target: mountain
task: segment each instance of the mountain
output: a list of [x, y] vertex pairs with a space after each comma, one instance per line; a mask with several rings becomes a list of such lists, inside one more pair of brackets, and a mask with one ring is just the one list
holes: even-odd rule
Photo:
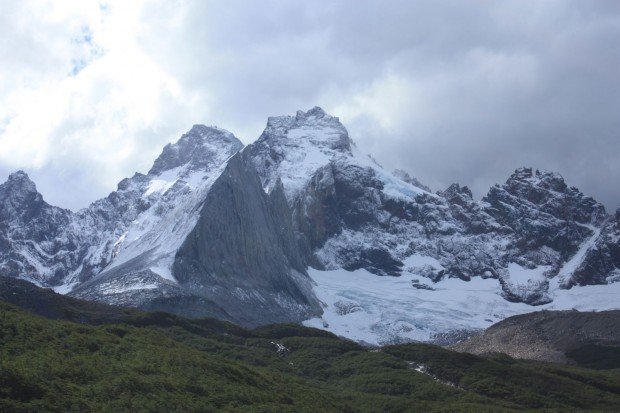
[[[276, 189], [269, 195], [264, 193], [256, 173], [238, 152], [244, 146], [230, 133], [221, 129], [196, 125], [175, 144], [166, 146], [147, 175], [137, 174], [120, 182], [117, 191], [76, 213], [51, 207], [45, 203], [25, 174], [14, 174], [0, 190], [6, 191], [5, 203], [10, 231], [4, 231], [7, 241], [2, 251], [4, 258], [0, 270], [7, 275], [28, 279], [76, 297], [114, 304], [172, 311], [193, 316], [210, 315], [248, 325], [279, 321], [300, 321], [321, 311], [312, 293], [304, 259], [290, 238], [294, 237], [281, 190]], [[21, 271], [7, 271], [14, 262], [21, 264]], [[33, 238], [31, 227], [39, 229], [40, 235]], [[63, 266], [56, 263], [68, 255]], [[46, 248], [47, 243], [54, 243], [54, 249]], [[54, 231], [41, 231], [47, 227]]]
[[189, 319], [161, 312], [147, 313], [78, 300], [36, 287], [24, 281], [0, 277], [2, 299], [16, 295], [33, 299], [23, 307], [0, 300], [0, 410], [14, 412], [49, 411], [189, 411], [368, 412], [385, 411], [466, 412], [527, 411], [541, 409], [548, 411], [617, 411], [620, 404], [619, 371], [615, 369], [594, 369], [520, 360], [498, 355], [483, 357], [455, 352], [432, 345], [415, 343], [387, 346], [381, 349], [367, 348], [324, 331], [290, 324], [268, 326], [249, 330], [215, 319]]
[[[407, 257], [410, 239], [425, 239], [427, 230], [435, 230], [438, 222], [450, 226], [450, 218], [439, 197], [400, 179], [386, 171], [369, 157], [361, 155], [338, 118], [332, 117], [318, 107], [306, 112], [298, 112], [295, 117], [286, 116], [270, 118], [264, 132], [256, 142], [244, 149], [252, 159], [257, 170], [261, 176], [264, 188], [268, 190], [276, 179], [281, 179], [288, 201], [292, 208], [295, 223], [318, 262], [318, 266], [327, 269], [344, 268], [351, 271], [364, 267], [376, 275], [400, 275], [403, 267], [402, 258]], [[420, 210], [417, 204], [424, 204], [427, 210]]]
[[503, 353], [515, 358], [585, 365], [594, 368], [611, 369], [620, 367], [620, 311], [588, 312], [566, 311], [541, 311], [510, 317], [497, 323], [480, 333], [451, 347], [456, 350], [476, 354]]
[[22, 277], [43, 284], [61, 283], [66, 270], [74, 265], [78, 239], [78, 235], [66, 231], [72, 220], [72, 212], [47, 204], [36, 190], [36, 186], [22, 170], [10, 175], [7, 181], [0, 186], [0, 265], [1, 273], [13, 277]]
[[[318, 285], [314, 290], [324, 305], [324, 316], [305, 322], [311, 326], [328, 329], [342, 335], [375, 344], [405, 340], [445, 340], [444, 332], [478, 329], [511, 315], [531, 311], [531, 305], [543, 305], [551, 309], [569, 309], [575, 306], [585, 309], [617, 308], [618, 285], [606, 287], [603, 298], [596, 287], [567, 292], [573, 285], [590, 286], [614, 281], [620, 264], [617, 253], [618, 239], [612, 235], [617, 227], [617, 218], [607, 215], [603, 206], [565, 183], [559, 174], [525, 168], [517, 169], [504, 184], [494, 186], [481, 201], [475, 201], [468, 187], [455, 184], [435, 194], [417, 180], [401, 172], [389, 173], [371, 158], [361, 154], [338, 119], [317, 108], [294, 115], [269, 118], [266, 129], [257, 141], [244, 149], [250, 155], [267, 191], [278, 178], [282, 181], [303, 246], [313, 253], [311, 275]], [[596, 272], [580, 270], [597, 265]]]
[[389, 172], [358, 149], [340, 120], [317, 107], [288, 116], [269, 117], [264, 133], [246, 148], [231, 133], [219, 128], [196, 125], [177, 142], [166, 146], [147, 174], [137, 174], [120, 182], [117, 191], [76, 213], [47, 205], [24, 173], [13, 174], [0, 188], [0, 273], [32, 281], [79, 298], [193, 316], [212, 316], [249, 326], [291, 321], [329, 330], [337, 334], [374, 345], [414, 340], [450, 342], [513, 315], [529, 312], [534, 308], [596, 310], [617, 309], [620, 291], [620, 231], [620, 211], [610, 216], [601, 204], [565, 183], [560, 174], [520, 167], [503, 184], [493, 186], [481, 200], [475, 200], [467, 187], [457, 183], [435, 193], [404, 171]]

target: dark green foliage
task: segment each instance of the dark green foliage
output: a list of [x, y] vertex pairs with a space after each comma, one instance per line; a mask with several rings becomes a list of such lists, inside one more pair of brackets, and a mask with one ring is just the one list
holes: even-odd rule
[[567, 352], [566, 355], [581, 366], [596, 369], [620, 369], [620, 347], [603, 346], [592, 344], [587, 344]]
[[[520, 411], [541, 408], [551, 411], [599, 410], [616, 411], [620, 409], [620, 370], [595, 370], [551, 364], [518, 361], [505, 356], [482, 358], [421, 344], [398, 345], [372, 350], [322, 331], [293, 325], [270, 326], [251, 331], [212, 319], [190, 320], [163, 313], [130, 313], [113, 324], [85, 324], [42, 318], [8, 304], [0, 303], [0, 411], [93, 411], [208, 412], [213, 411], [268, 412], [393, 412], [416, 411], [473, 412]], [[425, 373], [416, 371], [422, 365]]]
[[264, 337], [279, 339], [279, 338], [292, 337], [312, 337], [335, 338], [335, 335], [326, 331], [313, 328], [305, 327], [295, 324], [277, 324], [273, 325], [269, 325], [260, 327], [253, 330], [254, 334]]
[[505, 355], [494, 355], [484, 358], [465, 353], [457, 353], [435, 346], [418, 344], [386, 347], [385, 351], [396, 356], [425, 366], [428, 372], [441, 380], [451, 383], [460, 388], [493, 398], [509, 401], [530, 408], [557, 408], [604, 409], [620, 400], [620, 385], [615, 387], [609, 383], [620, 383], [620, 370], [610, 370], [606, 375], [580, 368], [530, 361], [518, 361]]

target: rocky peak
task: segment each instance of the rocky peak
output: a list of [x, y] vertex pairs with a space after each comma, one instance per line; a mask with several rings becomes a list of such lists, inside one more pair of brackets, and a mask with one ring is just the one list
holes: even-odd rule
[[[522, 167], [515, 170], [515, 172], [509, 177], [504, 186], [509, 192], [517, 194], [525, 190], [530, 190], [534, 188], [540, 191], [552, 191], [560, 193], [565, 193], [568, 189], [563, 177], [559, 173], [546, 171], [534, 170], [531, 168]], [[536, 199], [527, 199], [535, 203], [538, 203]]]
[[66, 268], [61, 268], [58, 262], [66, 263], [65, 256], [57, 260], [58, 246], [64, 239], [71, 245], [76, 238], [65, 235], [72, 212], [48, 205], [37, 190], [35, 185], [23, 171], [18, 171], [10, 175], [7, 181], [0, 186], [0, 274], [12, 277], [16, 277], [29, 279], [39, 283], [48, 283], [53, 284], [65, 274]]
[[515, 206], [518, 204], [525, 208], [534, 208], [539, 211], [552, 215], [561, 220], [575, 221], [586, 224], [591, 223], [600, 224], [606, 217], [604, 206], [593, 199], [584, 195], [575, 187], [569, 187], [559, 173], [538, 170], [534, 171], [530, 168], [519, 168], [509, 177], [505, 184], [493, 187], [483, 200], [495, 205], [498, 201]]
[[155, 161], [148, 175], [158, 175], [165, 171], [187, 164], [191, 164], [192, 169], [203, 169], [214, 163], [215, 160], [219, 161], [222, 157], [227, 158], [231, 156], [243, 148], [243, 144], [229, 131], [216, 127], [210, 127], [203, 125], [194, 125], [191, 130], [184, 134], [176, 143], [166, 145], [161, 154]]
[[257, 142], [266, 142], [273, 143], [282, 141], [281, 143], [288, 146], [303, 146], [308, 143], [328, 149], [351, 152], [351, 141], [347, 131], [338, 118], [327, 114], [324, 110], [319, 107], [315, 107], [305, 112], [300, 110], [293, 116], [287, 116], [269, 117], [266, 128]]
[[448, 188], [443, 191], [438, 192], [439, 195], [445, 198], [449, 201], [458, 200], [465, 198], [469, 200], [473, 200], [473, 196], [471, 190], [466, 186], [461, 186], [457, 183], [453, 183]]
[[310, 117], [319, 118], [325, 118], [325, 117], [334, 119], [333, 118], [333, 117], [325, 112], [322, 108], [316, 106], [306, 112], [300, 111], [302, 110], [298, 110], [296, 114], [296, 119], [298, 120], [312, 118]]
[[517, 255], [528, 260], [528, 268], [553, 263], [556, 259], [540, 248], [547, 247], [560, 253], [560, 259], [565, 260], [574, 255], [582, 244], [596, 234], [594, 227], [602, 224], [607, 218], [604, 207], [593, 199], [585, 196], [577, 188], [568, 187], [560, 174], [542, 171], [534, 171], [530, 168], [521, 168], [516, 170], [504, 184], [493, 186], [483, 200], [482, 205], [485, 211], [500, 224], [513, 229], [515, 239], [514, 244], [517, 248]]
[[20, 170], [9, 175], [8, 179], [4, 184], [0, 185], [0, 199], [6, 208], [13, 209], [13, 208], [28, 209], [35, 205], [44, 204], [43, 198], [38, 192], [34, 182], [30, 179], [26, 173]]
[[518, 180], [521, 181], [533, 178], [534, 174], [533, 173], [533, 169], [531, 168], [525, 167], [521, 167], [516, 169], [512, 175], [508, 178], [508, 181], [514, 180]]
[[8, 179], [4, 185], [9, 189], [14, 191], [25, 192], [38, 192], [34, 183], [24, 171], [20, 170], [9, 175]]
[[278, 116], [269, 118], [265, 129], [257, 141], [249, 146], [244, 150], [249, 156], [261, 179], [264, 189], [268, 191], [272, 190], [279, 177], [283, 181], [288, 202], [292, 202], [300, 193], [316, 171], [334, 162], [344, 160], [352, 157], [352, 143], [345, 127], [340, 123], [339, 119], [328, 114], [320, 108], [315, 107], [305, 112], [299, 110], [295, 116]]
[[565, 192], [568, 188], [567, 184], [565, 183], [564, 179], [560, 174], [555, 172], [545, 171], [536, 170], [535, 175], [538, 181], [538, 185], [543, 188], [554, 191], [559, 192]]

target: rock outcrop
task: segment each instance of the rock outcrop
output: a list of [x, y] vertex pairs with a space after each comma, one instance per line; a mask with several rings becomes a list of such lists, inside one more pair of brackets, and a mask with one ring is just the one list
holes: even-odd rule
[[[452, 346], [456, 350], [479, 355], [498, 353], [503, 353], [515, 358], [564, 363], [575, 363], [580, 361], [585, 351], [591, 352], [611, 350], [620, 355], [620, 311], [589, 312], [567, 311], [541, 311], [510, 317], [493, 325], [483, 332]], [[618, 367], [609, 364], [607, 368]]]

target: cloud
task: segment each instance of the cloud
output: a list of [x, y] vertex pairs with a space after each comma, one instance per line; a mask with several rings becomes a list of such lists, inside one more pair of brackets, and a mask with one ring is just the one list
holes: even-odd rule
[[0, 16], [0, 92], [0, 174], [19, 168], [28, 170], [49, 202], [72, 208], [82, 207], [115, 188], [115, 182], [137, 170], [146, 171], [165, 143], [176, 139], [194, 123], [216, 124], [230, 130], [247, 144], [259, 136], [268, 115], [288, 114], [317, 105], [341, 117], [357, 144], [384, 164], [406, 169], [437, 190], [455, 181], [470, 185], [478, 197], [520, 165], [560, 171], [569, 182], [613, 208], [620, 202], [620, 189], [613, 181], [620, 173], [620, 5], [614, 1], [585, 2], [516, 0], [490, 3], [459, 1], [332, 1], [328, 2], [252, 1], [142, 1], [126, 2], [5, 2], [6, 13]]

